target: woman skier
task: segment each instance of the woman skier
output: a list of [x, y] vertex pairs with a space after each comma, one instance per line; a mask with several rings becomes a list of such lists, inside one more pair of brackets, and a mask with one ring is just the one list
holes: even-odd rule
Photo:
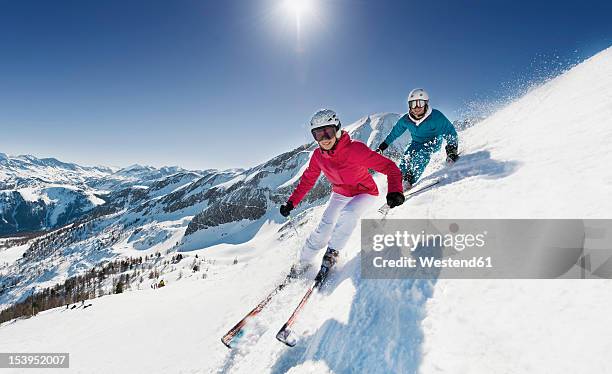
[[401, 172], [393, 161], [369, 149], [366, 144], [351, 139], [348, 133], [341, 130], [341, 124], [335, 112], [329, 109], [321, 109], [314, 114], [310, 122], [310, 130], [319, 147], [313, 151], [309, 164], [293, 193], [285, 204], [280, 207], [280, 213], [286, 218], [315, 184], [322, 171], [334, 188], [332, 194], [318, 226], [309, 236], [299, 254], [298, 262], [291, 268], [290, 277], [297, 277], [309, 269], [320, 249], [327, 246], [317, 278], [324, 278], [331, 267], [336, 263], [339, 253], [343, 248], [365, 209], [373, 202], [379, 192], [368, 168], [387, 175], [388, 191], [386, 197], [387, 203], [391, 208], [401, 205], [405, 200], [402, 190]]
[[409, 111], [397, 121], [390, 133], [378, 147], [377, 152], [381, 153], [396, 139], [408, 129], [412, 137], [412, 141], [405, 150], [403, 159], [400, 163], [403, 179], [403, 191], [409, 190], [412, 186], [419, 179], [430, 160], [431, 154], [440, 150], [443, 140], [447, 143], [445, 148], [448, 163], [454, 163], [458, 158], [458, 139], [456, 131], [452, 123], [439, 111], [430, 107], [429, 102], [429, 96], [425, 90], [420, 87], [411, 91], [408, 97], [408, 103]]

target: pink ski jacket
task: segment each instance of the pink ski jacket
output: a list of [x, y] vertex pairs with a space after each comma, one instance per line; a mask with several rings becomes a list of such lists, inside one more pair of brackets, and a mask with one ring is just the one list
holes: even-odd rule
[[347, 132], [343, 132], [335, 147], [328, 151], [318, 148], [313, 152], [308, 166], [301, 177], [299, 184], [289, 199], [294, 206], [298, 205], [315, 184], [322, 171], [333, 186], [333, 191], [344, 196], [350, 197], [365, 193], [376, 196], [379, 192], [375, 183], [367, 169], [372, 169], [383, 174], [387, 175], [388, 192], [402, 192], [402, 179], [400, 170], [393, 161], [368, 148], [364, 143], [351, 139]]

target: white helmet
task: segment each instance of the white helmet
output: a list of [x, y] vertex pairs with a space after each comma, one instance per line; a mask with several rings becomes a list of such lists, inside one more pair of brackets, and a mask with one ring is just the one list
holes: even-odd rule
[[341, 136], [340, 132], [341, 124], [339, 119], [337, 115], [333, 110], [327, 109], [320, 109], [311, 117], [309, 129], [312, 131], [313, 129], [329, 126], [335, 126], [337, 132], [336, 134], [338, 138]]
[[416, 88], [418, 89], [413, 89], [410, 93], [408, 97], [408, 104], [410, 101], [417, 100], [424, 100], [429, 101], [429, 96], [427, 92], [423, 89], [421, 88]]

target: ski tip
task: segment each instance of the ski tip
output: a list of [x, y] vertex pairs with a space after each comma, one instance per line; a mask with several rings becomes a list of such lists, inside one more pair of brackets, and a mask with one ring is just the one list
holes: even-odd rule
[[292, 335], [291, 330], [286, 329], [282, 329], [276, 334], [276, 339], [288, 346], [290, 347], [294, 347], [296, 345], [297, 341], [296, 339], [291, 336]]
[[228, 349], [232, 349], [233, 348], [230, 344], [230, 341], [226, 342], [226, 338], [222, 336], [221, 341]]
[[296, 342], [281, 341], [283, 342], [283, 343], [289, 347], [294, 347], [296, 344]]
[[283, 340], [277, 336], [277, 340], [278, 340], [283, 343], [289, 347], [294, 347], [296, 345], [296, 341]]

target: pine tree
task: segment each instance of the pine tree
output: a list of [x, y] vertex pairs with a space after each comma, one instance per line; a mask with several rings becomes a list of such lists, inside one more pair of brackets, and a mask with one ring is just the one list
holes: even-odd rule
[[123, 281], [119, 280], [121, 281], [117, 282], [115, 289], [115, 293], [118, 294], [123, 292]]

